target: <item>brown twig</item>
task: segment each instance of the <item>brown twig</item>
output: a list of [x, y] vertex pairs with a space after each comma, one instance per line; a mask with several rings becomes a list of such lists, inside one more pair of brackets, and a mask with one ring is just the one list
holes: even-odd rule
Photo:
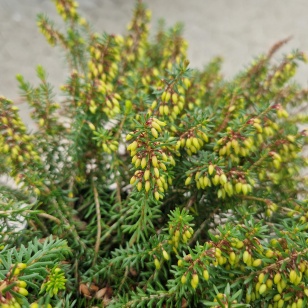
[[96, 208], [97, 224], [97, 230], [96, 241], [95, 245], [94, 256], [92, 264], [92, 267], [96, 262], [99, 250], [100, 245], [101, 231], [101, 217], [100, 206], [98, 197], [98, 193], [95, 185], [94, 184], [94, 180], [91, 182], [93, 183], [93, 187], [94, 199]]

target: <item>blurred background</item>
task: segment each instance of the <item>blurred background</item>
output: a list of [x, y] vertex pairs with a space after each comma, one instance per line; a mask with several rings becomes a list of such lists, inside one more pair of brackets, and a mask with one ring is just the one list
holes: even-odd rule
[[[163, 18], [169, 26], [179, 21], [185, 24], [184, 37], [189, 41], [189, 59], [192, 67], [202, 67], [213, 57], [218, 55], [224, 57], [223, 72], [228, 79], [248, 64], [261, 53], [267, 52], [272, 45], [279, 40], [292, 36], [292, 40], [281, 49], [282, 54], [297, 48], [308, 53], [308, 9], [307, 0], [257, 0], [188, 0], [144, 0], [152, 12], [151, 32], [154, 33], [159, 18]], [[16, 101], [20, 101], [17, 84], [15, 77], [17, 73], [24, 75], [27, 80], [36, 83], [35, 68], [39, 63], [47, 69], [50, 83], [57, 89], [66, 78], [67, 74], [63, 52], [56, 48], [50, 47], [36, 28], [36, 15], [41, 12], [47, 13], [52, 20], [59, 21], [52, 0], [0, 0], [0, 94]], [[134, 0], [79, 0], [79, 11], [92, 25], [97, 32], [119, 33], [124, 34], [134, 7]], [[308, 86], [308, 65], [301, 68], [296, 78], [301, 84]], [[22, 113], [27, 117], [27, 108], [21, 105]]]

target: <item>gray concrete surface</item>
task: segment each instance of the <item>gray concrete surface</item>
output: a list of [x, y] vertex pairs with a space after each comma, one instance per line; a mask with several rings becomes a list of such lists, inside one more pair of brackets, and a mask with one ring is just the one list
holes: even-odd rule
[[[157, 19], [161, 17], [167, 20], [167, 24], [171, 25], [178, 21], [184, 22], [185, 26], [184, 34], [189, 43], [189, 58], [193, 67], [201, 67], [209, 61], [213, 56], [220, 55], [224, 58], [223, 72], [228, 79], [252, 60], [254, 56], [266, 51], [278, 40], [293, 36], [292, 41], [283, 48], [282, 52], [286, 52], [296, 48], [308, 52], [308, 0], [208, 0], [145, 0], [153, 14], [152, 31], [157, 23]], [[63, 68], [65, 63], [63, 55], [60, 50], [50, 47], [36, 28], [36, 13], [45, 12], [53, 19], [58, 20], [53, 3], [49, 0], [0, 0], [0, 94], [12, 99], [18, 99], [18, 90], [15, 75], [20, 72], [30, 81], [36, 82], [35, 71], [35, 65], [40, 64], [47, 68], [50, 82], [57, 88], [65, 79], [67, 73]], [[81, 13], [90, 20], [95, 30], [116, 33], [124, 33], [126, 25], [130, 19], [134, 4], [134, 0], [79, 0]], [[297, 78], [303, 85], [308, 85], [308, 67], [301, 67]]]

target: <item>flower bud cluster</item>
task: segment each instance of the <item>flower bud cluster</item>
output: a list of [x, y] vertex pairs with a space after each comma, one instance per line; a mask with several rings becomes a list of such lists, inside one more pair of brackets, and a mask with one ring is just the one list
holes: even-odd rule
[[104, 152], [110, 154], [117, 151], [118, 149], [119, 144], [118, 141], [114, 140], [111, 140], [111, 141], [103, 143], [102, 142], [102, 147]]
[[22, 272], [27, 266], [25, 263], [19, 263], [11, 266], [11, 268], [4, 279], [0, 283], [0, 307], [7, 308], [21, 308], [22, 299], [19, 297], [15, 297], [13, 292], [17, 293], [22, 296], [28, 296], [27, 283], [24, 281], [19, 279], [19, 277]]
[[290, 58], [284, 61], [270, 77], [271, 84], [274, 86], [280, 86], [284, 84], [296, 74], [296, 68], [297, 66], [294, 60]]
[[117, 114], [121, 113], [120, 112], [121, 105], [120, 107], [121, 96], [119, 94], [115, 93], [109, 93], [109, 94], [98, 96], [97, 100], [92, 99], [88, 102], [88, 106], [89, 110], [92, 114], [96, 114], [97, 110], [100, 112], [103, 111], [107, 116], [109, 118], [114, 118]]
[[180, 148], [184, 148], [188, 155], [190, 156], [196, 153], [203, 147], [204, 143], [207, 143], [209, 140], [208, 136], [206, 133], [206, 127], [202, 125], [198, 125], [197, 127], [189, 129], [189, 130], [181, 135], [174, 148], [178, 151]]
[[[205, 190], [207, 187], [218, 186], [217, 194], [218, 198], [224, 199], [228, 196], [230, 197], [236, 194], [242, 194], [246, 195], [252, 191], [252, 185], [248, 183], [244, 173], [234, 170], [229, 171], [227, 174], [218, 166], [211, 163], [206, 167], [199, 168], [193, 172], [188, 171], [187, 174], [188, 176], [185, 181], [185, 185], [190, 185], [194, 181], [196, 185], [197, 189]], [[254, 182], [251, 179], [250, 182]]]
[[175, 120], [183, 109], [184, 107], [185, 101], [183, 93], [185, 88], [179, 87], [177, 92], [169, 87], [168, 86], [166, 90], [162, 92], [161, 96], [161, 100], [159, 102], [159, 115], [162, 116], [167, 116], [171, 121]]
[[66, 21], [67, 20], [76, 20], [78, 19], [78, 15], [76, 10], [78, 6], [78, 4], [76, 1], [72, 0], [53, 0], [55, 3], [57, 11], [62, 18]]
[[[203, 253], [198, 257], [194, 258], [191, 254], [189, 254], [178, 260], [178, 265], [180, 268], [184, 268], [184, 271], [180, 279], [181, 283], [184, 285], [189, 281], [190, 281], [190, 285], [194, 291], [198, 286], [201, 280], [202, 281], [209, 281], [210, 277], [210, 263], [208, 259], [206, 257], [207, 253]], [[210, 255], [212, 254], [212, 250], [209, 254]]]
[[218, 303], [218, 305], [213, 306], [213, 308], [228, 307], [238, 307], [237, 303], [239, 302], [237, 300], [233, 300], [228, 291], [228, 294], [224, 293], [218, 293], [215, 297], [213, 301], [213, 303]]
[[48, 43], [52, 46], [54, 46], [59, 42], [63, 43], [66, 47], [67, 43], [66, 41], [65, 43], [64, 37], [59, 31], [55, 29], [53, 23], [50, 22], [45, 16], [41, 15], [39, 15], [38, 18], [37, 25], [40, 31], [45, 37]]
[[[156, 250], [156, 255], [152, 256], [154, 257], [154, 265], [157, 271], [158, 270], [159, 270], [163, 261], [168, 261], [170, 260], [170, 256], [168, 252], [164, 249], [164, 247], [160, 244]], [[159, 254], [160, 256], [160, 260], [158, 259], [157, 254]]]
[[[270, 307], [304, 307], [304, 303], [308, 300], [308, 290], [307, 286], [308, 276], [308, 261], [305, 255], [308, 250], [297, 252], [292, 250], [297, 244], [291, 240], [287, 242], [285, 238], [273, 239], [269, 243], [260, 241], [256, 235], [262, 227], [260, 226], [249, 227], [245, 226], [237, 226], [237, 237], [234, 237], [232, 232], [225, 230], [223, 234], [216, 235], [214, 241], [209, 241], [199, 248], [190, 254], [186, 255], [178, 260], [179, 281], [184, 285], [188, 285], [189, 281], [192, 288], [196, 289], [201, 282], [211, 283], [212, 279], [215, 284], [215, 276], [225, 275], [225, 279], [231, 279], [234, 281], [241, 279], [245, 280], [244, 298], [247, 304], [267, 303]], [[289, 234], [292, 238], [296, 238], [292, 230]]]
[[89, 48], [89, 52], [91, 57], [88, 63], [88, 78], [94, 81], [94, 86], [89, 89], [87, 86], [81, 94], [82, 101], [85, 101], [88, 108], [92, 114], [103, 111], [109, 118], [113, 118], [115, 115], [119, 114], [121, 109], [120, 102], [123, 98], [114, 90], [114, 82], [118, 75], [120, 56], [120, 51], [122, 43], [122, 37], [116, 36], [108, 36], [104, 43], [101, 42], [101, 38], [94, 36], [92, 44]]
[[[251, 152], [255, 151], [254, 141], [252, 137], [245, 137], [239, 132], [229, 130], [228, 135], [219, 139], [218, 140], [214, 148], [214, 150], [218, 152], [219, 156], [231, 158], [232, 162], [238, 163], [240, 162], [240, 158], [249, 156]], [[258, 122], [254, 124], [259, 125]]]
[[[303, 305], [305, 298], [308, 299], [308, 289], [304, 281], [304, 276], [308, 279], [307, 268], [307, 261], [300, 261], [295, 269], [291, 267], [284, 270], [274, 269], [276, 270], [264, 270], [256, 277], [254, 290], [246, 293], [246, 302], [249, 303], [263, 297], [267, 297], [270, 292], [271, 295], [269, 307], [304, 307]], [[274, 254], [273, 250], [268, 250], [265, 254], [271, 258]]]
[[188, 44], [186, 40], [180, 35], [181, 33], [176, 25], [169, 33], [161, 31], [159, 34], [166, 43], [162, 47], [162, 60], [160, 64], [160, 68], [163, 72], [167, 69], [170, 71], [175, 63], [179, 64], [184, 62], [187, 57], [187, 52]]
[[91, 45], [89, 48], [90, 56], [91, 57], [88, 63], [89, 74], [88, 77], [93, 79], [97, 82], [101, 82], [98, 85], [100, 93], [105, 94], [112, 87], [112, 83], [118, 75], [118, 64], [121, 58], [120, 56], [120, 52], [123, 42], [123, 38], [120, 36], [109, 36], [105, 39], [104, 43], [101, 42], [102, 38], [99, 36], [97, 37], [95, 36]]
[[125, 58], [128, 64], [133, 64], [138, 61], [142, 62], [142, 59], [145, 55], [145, 51], [147, 44], [148, 37], [149, 31], [149, 25], [151, 18], [151, 12], [148, 10], [146, 10], [143, 3], [138, 3], [134, 12], [134, 15], [131, 22], [128, 26], [129, 34], [127, 38], [124, 43], [124, 48], [123, 52], [125, 53]]
[[127, 135], [125, 140], [134, 140], [127, 148], [131, 153], [133, 166], [137, 169], [131, 179], [129, 184], [135, 185], [138, 191], [145, 190], [146, 193], [152, 192], [156, 200], [162, 199], [164, 193], [172, 183], [171, 177], [166, 175], [167, 165], [175, 165], [175, 162], [170, 152], [158, 141], [156, 141], [162, 131], [161, 127], [166, 125], [165, 123], [155, 118], [149, 118], [144, 125], [144, 130], [142, 131], [137, 130]]
[[[247, 289], [246, 298], [246, 303], [268, 297], [269, 307], [302, 307], [303, 301], [308, 299], [308, 290], [305, 282], [308, 278], [308, 261], [301, 258], [296, 253], [290, 255], [288, 246], [284, 239], [275, 239], [271, 241], [271, 247], [261, 251], [262, 256], [268, 259], [267, 261], [269, 265], [265, 267], [261, 262], [258, 266], [262, 269], [256, 277], [254, 281], [254, 287], [250, 293]], [[248, 254], [254, 254], [251, 250]], [[247, 258], [247, 253], [244, 257]]]
[[180, 243], [186, 244], [188, 241], [192, 236], [194, 232], [193, 228], [188, 225], [183, 225], [180, 223], [176, 224], [178, 225], [169, 225], [169, 234], [171, 238], [170, 239], [168, 243], [173, 246], [173, 247], [176, 252], [178, 248]]
[[104, 129], [100, 128], [97, 130], [93, 123], [89, 122], [88, 121], [88, 125], [91, 130], [92, 130], [94, 135], [93, 139], [97, 140], [97, 145], [102, 148], [103, 152], [109, 154], [113, 153], [117, 151], [119, 146], [119, 143], [116, 139], [115, 141], [113, 136], [108, 133], [110, 132]]
[[[266, 168], [259, 168], [258, 173], [259, 180], [262, 181], [268, 179], [276, 184], [280, 184], [286, 179], [292, 177], [300, 171], [292, 166], [292, 169], [289, 165], [290, 162], [299, 157], [300, 147], [299, 145], [306, 134], [304, 131], [295, 135], [287, 134], [280, 134], [279, 138], [268, 134], [266, 129], [270, 129], [277, 134], [277, 131], [282, 129], [279, 125], [275, 124], [275, 125], [270, 124], [270, 126], [263, 127], [263, 133], [257, 135], [260, 137], [256, 141], [259, 147], [265, 147], [265, 144], [269, 151], [264, 153], [264, 157], [260, 160], [265, 160]], [[280, 107], [274, 104], [273, 109]], [[264, 123], [268, 123], [271, 121], [268, 120]], [[290, 185], [289, 181], [287, 185]]]
[[27, 134], [25, 126], [21, 120], [18, 114], [18, 108], [12, 105], [12, 102], [0, 96], [0, 108], [2, 112], [0, 124], [0, 130], [1, 134], [0, 139], [0, 152], [6, 156], [6, 160], [7, 166], [12, 166], [12, 171], [11, 175], [15, 177], [16, 182], [18, 183], [23, 179], [23, 175], [15, 174], [16, 170], [23, 170], [26, 175], [27, 166], [36, 162], [40, 162], [41, 160], [39, 155], [35, 148], [33, 143], [34, 137]]
[[267, 217], [271, 217], [272, 216], [274, 212], [277, 212], [278, 208], [277, 204], [269, 200], [266, 203], [266, 207], [265, 214]]

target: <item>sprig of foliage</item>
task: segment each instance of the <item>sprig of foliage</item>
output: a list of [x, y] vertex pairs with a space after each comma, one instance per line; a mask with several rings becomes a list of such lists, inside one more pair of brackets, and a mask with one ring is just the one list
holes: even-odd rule
[[[308, 163], [302, 152], [307, 142], [307, 131], [298, 129], [297, 124], [307, 122], [307, 116], [290, 114], [291, 107], [305, 108], [308, 92], [292, 81], [298, 65], [307, 61], [306, 54], [296, 50], [274, 62], [271, 57], [287, 40], [279, 42], [266, 54], [257, 58], [232, 80], [226, 82], [220, 72], [221, 59], [215, 58], [201, 71], [189, 68], [186, 52], [187, 44], [181, 33], [183, 27], [179, 24], [168, 30], [161, 23], [155, 37], [149, 40], [149, 25], [151, 14], [139, 0], [125, 36], [93, 33], [88, 22], [79, 15], [76, 2], [71, 0], [53, 0], [64, 23], [60, 28], [43, 14], [38, 16], [38, 26], [50, 44], [65, 49], [70, 76], [61, 88], [66, 99], [61, 100], [55, 96], [42, 65], [36, 69], [41, 84], [33, 86], [18, 74], [17, 79], [24, 98], [32, 108], [32, 117], [37, 125], [36, 132], [28, 132], [18, 114], [18, 108], [8, 99], [0, 97], [1, 118], [0, 125], [0, 173], [11, 176], [19, 186], [15, 189], [1, 187], [0, 200], [1, 240], [0, 307], [150, 307], [306, 307], [308, 299], [307, 181], [300, 172]], [[24, 221], [26, 230], [16, 230], [8, 222]]]

